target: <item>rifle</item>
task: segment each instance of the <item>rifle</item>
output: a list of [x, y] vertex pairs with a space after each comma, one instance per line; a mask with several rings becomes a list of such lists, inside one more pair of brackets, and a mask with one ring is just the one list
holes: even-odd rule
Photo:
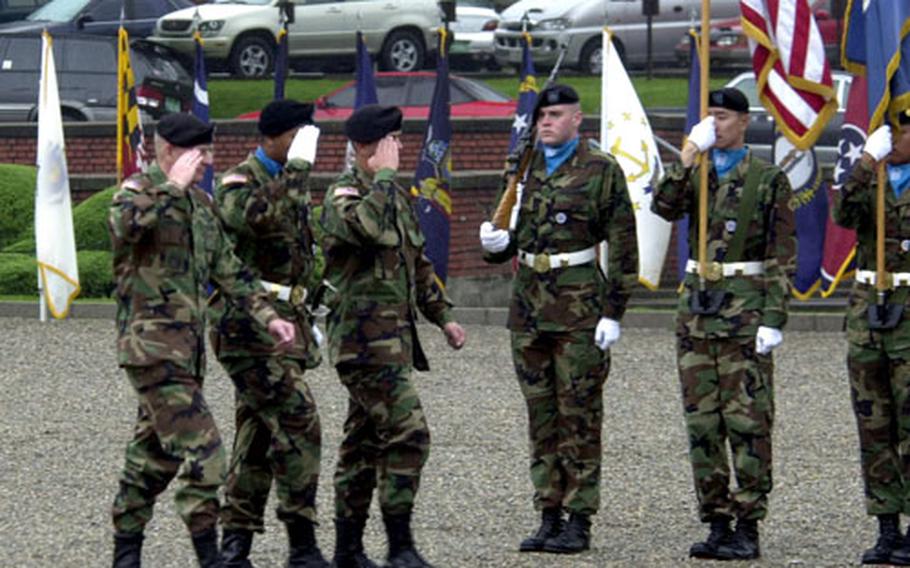
[[[492, 222], [495, 227], [502, 229], [508, 229], [512, 210], [517, 200], [517, 189], [519, 182], [524, 176], [530, 165], [531, 159], [536, 142], [534, 135], [534, 128], [536, 120], [532, 118], [532, 122], [522, 133], [516, 144], [514, 152], [507, 159], [506, 173], [507, 181], [507, 186], [494, 213]], [[555, 82], [567, 50], [567, 45], [563, 44], [556, 62], [543, 87], [538, 92], [542, 92]]]

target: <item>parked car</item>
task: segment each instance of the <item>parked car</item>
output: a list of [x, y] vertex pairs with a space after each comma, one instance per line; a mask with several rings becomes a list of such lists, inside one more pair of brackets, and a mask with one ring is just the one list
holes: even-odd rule
[[[421, 69], [436, 46], [436, 31], [441, 24], [440, 10], [435, 0], [371, 0], [331, 1], [316, 0], [293, 5], [294, 20], [289, 26], [289, 51], [292, 62], [303, 58], [353, 62], [356, 51], [355, 30], [363, 32], [369, 52], [377, 58], [383, 69], [409, 71]], [[281, 9], [279, 0], [217, 0], [213, 3], [198, 6], [199, 21], [198, 27], [203, 37], [206, 60], [215, 68], [226, 67], [239, 77], [258, 77], [270, 74], [274, 66], [275, 40], [279, 27]], [[152, 40], [189, 55], [194, 49], [192, 38], [197, 7], [170, 13], [159, 20]]]
[[[78, 34], [68, 35], [54, 35], [53, 45], [63, 121], [116, 121], [117, 89], [117, 46], [115, 38]], [[131, 62], [136, 78], [137, 98], [141, 112], [149, 118], [156, 119], [169, 112], [184, 111], [190, 108], [193, 95], [193, 78], [176, 60], [175, 55], [166, 48], [143, 40], [131, 40]], [[0, 35], [0, 121], [12, 122], [37, 121], [38, 92], [40, 80], [41, 38], [36, 35]]]
[[132, 37], [141, 38], [150, 35], [158, 18], [167, 13], [193, 5], [190, 0], [51, 0], [30, 14], [23, 20], [0, 25], [0, 34], [18, 34], [29, 33], [40, 34], [42, 30], [46, 29], [53, 34], [79, 32], [101, 35], [116, 36], [121, 22], [121, 10], [125, 11], [124, 26]]
[[15, 21], [23, 19], [37, 8], [43, 4], [47, 0], [0, 0], [0, 23]]
[[[751, 54], [747, 37], [742, 28], [741, 20], [737, 17], [712, 24], [710, 38], [710, 57], [712, 65], [741, 66], [751, 66]], [[814, 0], [810, 5], [824, 44], [828, 60], [832, 66], [840, 66], [840, 43], [842, 32], [842, 22], [832, 16], [831, 4], [843, 1], [841, 0]], [[677, 60], [684, 65], [688, 65], [689, 55], [689, 37], [687, 32], [680, 39], [675, 48]]]
[[[613, 41], [621, 58], [628, 66], [643, 66], [647, 60], [647, 36], [646, 17], [642, 15], [642, 0], [521, 0], [502, 11], [499, 28], [495, 31], [495, 58], [500, 65], [520, 66], [521, 56], [520, 35], [525, 24], [532, 37], [532, 55], [536, 66], [545, 67], [555, 65], [561, 46], [566, 45], [567, 49], [564, 65], [574, 67], [588, 74], [600, 74], [602, 66], [602, 29], [607, 24], [614, 34]], [[652, 62], [675, 62], [674, 48], [679, 36], [689, 28], [700, 4], [694, 0], [664, 0], [660, 5], [660, 14], [652, 18]], [[725, 19], [739, 15], [739, 2], [735, 0], [712, 0], [711, 5], [712, 19]]]
[[[380, 72], [375, 75], [378, 100], [381, 104], [399, 106], [406, 118], [427, 118], [436, 79], [434, 72]], [[451, 117], [510, 117], [514, 115], [517, 102], [480, 81], [456, 75], [450, 75]], [[353, 113], [356, 91], [355, 81], [351, 81], [316, 100], [314, 118], [318, 120], [344, 120]], [[260, 115], [258, 110], [237, 117], [244, 119], [256, 119]]]
[[[744, 72], [731, 79], [725, 86], [738, 88], [747, 96], [750, 106], [750, 125], [746, 133], [746, 142], [755, 154], [770, 161], [776, 134], [774, 120], [761, 103], [758, 96], [754, 72]], [[825, 127], [818, 139], [815, 147], [818, 164], [834, 163], [837, 157], [837, 148], [852, 79], [852, 74], [834, 70], [832, 78], [838, 103], [837, 111]]]
[[453, 66], [481, 66], [494, 69], [498, 69], [494, 56], [494, 33], [500, 21], [500, 16], [495, 10], [493, 0], [459, 0], [456, 5], [456, 21], [450, 24], [450, 28], [454, 35], [454, 40], [450, 48], [450, 58]]

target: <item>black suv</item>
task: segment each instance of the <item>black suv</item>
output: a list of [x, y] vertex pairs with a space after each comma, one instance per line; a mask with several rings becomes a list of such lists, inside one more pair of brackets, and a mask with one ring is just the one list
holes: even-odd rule
[[[53, 36], [54, 56], [63, 117], [64, 121], [114, 121], [116, 117], [117, 73], [117, 47], [115, 38], [73, 34]], [[141, 111], [150, 118], [157, 119], [166, 113], [185, 111], [191, 107], [193, 95], [193, 79], [169, 48], [141, 40], [132, 40], [130, 61], [136, 74], [137, 98]], [[32, 35], [0, 35], [0, 121], [36, 121], [41, 58], [41, 37]]]
[[20, 20], [24, 18], [45, 2], [45, 0], [0, 0], [0, 23], [15, 21]]

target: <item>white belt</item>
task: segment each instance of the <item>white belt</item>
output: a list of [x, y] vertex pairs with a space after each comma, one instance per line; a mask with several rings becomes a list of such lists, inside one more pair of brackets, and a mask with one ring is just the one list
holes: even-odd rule
[[[870, 270], [857, 270], [855, 273], [855, 280], [861, 284], [875, 285], [877, 281], [877, 275], [876, 271]], [[910, 272], [890, 273], [886, 272], [886, 277], [891, 280], [891, 286], [910, 286]]]
[[[764, 274], [764, 263], [761, 261], [751, 261], [747, 262], [732, 262], [728, 263], [712, 262], [707, 262], [709, 276], [725, 277], [740, 276], [752, 276]], [[686, 265], [686, 272], [694, 274], [698, 274], [699, 262], [694, 260], [688, 259]]]
[[589, 263], [595, 260], [597, 256], [597, 248], [593, 246], [576, 252], [548, 254], [546, 253], [534, 254], [519, 250], [518, 257], [521, 263], [533, 268], [536, 271], [541, 273], [546, 272], [552, 269], [570, 267]]
[[307, 290], [303, 286], [297, 285], [292, 287], [270, 282], [265, 280], [261, 280], [262, 286], [273, 298], [296, 305], [305, 301], [307, 294]]

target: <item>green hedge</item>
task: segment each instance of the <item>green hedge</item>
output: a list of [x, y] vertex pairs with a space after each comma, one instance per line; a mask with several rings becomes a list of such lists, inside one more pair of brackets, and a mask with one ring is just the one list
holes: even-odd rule
[[[77, 260], [81, 291], [79, 298], [94, 298], [109, 297], [114, 289], [113, 282], [111, 253], [103, 251], [77, 251]], [[37, 290], [37, 264], [33, 254], [0, 253], [0, 294], [7, 295], [35, 295]]]
[[36, 168], [28, 166], [9, 164], [0, 164], [0, 249], [22, 238], [28, 230], [33, 230], [34, 212], [34, 197], [36, 178]]

